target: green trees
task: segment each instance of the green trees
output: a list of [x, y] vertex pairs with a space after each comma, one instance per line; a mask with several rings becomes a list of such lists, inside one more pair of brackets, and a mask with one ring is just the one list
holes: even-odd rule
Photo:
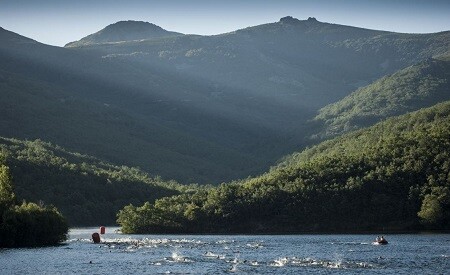
[[8, 167], [2, 164], [0, 164], [0, 223], [2, 222], [2, 218], [1, 214], [3, 213], [13, 205], [15, 201], [15, 196], [13, 190], [12, 181]]
[[443, 227], [450, 222], [450, 190], [448, 186], [447, 187], [435, 188], [431, 194], [426, 194], [424, 198], [418, 215], [423, 223], [427, 226], [432, 227]]
[[65, 240], [68, 229], [67, 223], [63, 217], [55, 207], [47, 206], [40, 206], [34, 203], [25, 203], [25, 202], [20, 205], [12, 207], [3, 213], [3, 222], [1, 228], [1, 237], [0, 246], [9, 247], [42, 246], [55, 245]]
[[109, 224], [114, 224], [117, 211], [130, 203], [141, 204], [149, 200], [177, 194], [185, 187], [175, 182], [166, 182], [159, 178], [152, 178], [146, 173], [139, 169], [125, 166], [115, 166], [92, 157], [68, 151], [58, 146], [38, 140], [30, 141], [25, 141], [14, 139], [8, 139], [0, 137], [0, 150], [6, 153], [5, 163], [10, 167], [9, 171], [14, 177], [15, 193], [19, 201], [23, 200], [30, 201], [42, 201], [46, 204], [56, 205], [71, 226]]
[[[166, 233], [174, 232], [174, 228], [180, 227], [172, 218], [175, 214], [169, 210], [170, 209], [154, 206], [147, 202], [143, 206], [139, 207], [135, 207], [131, 205], [126, 206], [123, 210], [119, 211], [118, 217], [118, 221], [122, 226], [122, 232], [125, 233], [147, 233], [145, 232], [161, 233], [165, 232]], [[171, 216], [166, 216], [167, 213]]]
[[[127, 228], [127, 233], [184, 232], [209, 233], [264, 233], [332, 231], [349, 232], [372, 230], [389, 230], [396, 231], [420, 229], [425, 225], [431, 229], [450, 229], [450, 101], [430, 108], [387, 120], [372, 127], [338, 137], [286, 158], [284, 162], [261, 176], [219, 186], [208, 190], [158, 200], [153, 204], [146, 204], [142, 207], [129, 207], [118, 213], [118, 223]], [[133, 219], [138, 222], [146, 221], [152, 226], [142, 226], [135, 232]]]
[[326, 137], [335, 136], [357, 129], [369, 126], [384, 119], [395, 115], [399, 115], [426, 107], [429, 107], [440, 102], [450, 99], [450, 62], [441, 57], [441, 59], [429, 59], [413, 66], [408, 67], [393, 74], [382, 78], [365, 87], [361, 88], [337, 102], [328, 105], [321, 109], [315, 119], [317, 121], [323, 123], [324, 127], [318, 135]]
[[32, 203], [28, 203], [24, 202], [20, 205], [15, 205], [15, 195], [13, 191], [12, 179], [8, 167], [0, 163], [0, 247], [44, 246], [57, 244], [65, 240], [68, 229], [66, 221], [56, 208], [51, 206], [43, 206]]

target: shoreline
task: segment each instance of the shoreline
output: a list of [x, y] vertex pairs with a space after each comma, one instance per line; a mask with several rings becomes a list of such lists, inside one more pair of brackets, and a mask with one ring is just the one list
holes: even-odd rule
[[[107, 230], [108, 234], [131, 235], [171, 235], [175, 236], [186, 235], [199, 235], [197, 236], [213, 235], [245, 236], [255, 235], [262, 236], [267, 235], [265, 236], [296, 235], [404, 235], [408, 234], [415, 235], [425, 235], [446, 234], [450, 234], [450, 230], [378, 230], [356, 231], [309, 231], [287, 232], [204, 232], [200, 233], [192, 232], [181, 232], [177, 233], [171, 232], [158, 232], [136, 233], [109, 232], [113, 227], [114, 231], [121, 229], [117, 226], [105, 226]], [[92, 229], [94, 230], [101, 227], [89, 226], [84, 227], [82, 226], [78, 226], [76, 227], [70, 227], [69, 230], [88, 230]]]

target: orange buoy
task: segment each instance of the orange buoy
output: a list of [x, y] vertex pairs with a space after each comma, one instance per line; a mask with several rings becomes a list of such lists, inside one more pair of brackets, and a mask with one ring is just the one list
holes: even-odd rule
[[100, 228], [100, 234], [105, 234], [105, 228], [106, 227], [102, 226]]
[[94, 243], [100, 243], [100, 235], [96, 232], [92, 234], [92, 239]]

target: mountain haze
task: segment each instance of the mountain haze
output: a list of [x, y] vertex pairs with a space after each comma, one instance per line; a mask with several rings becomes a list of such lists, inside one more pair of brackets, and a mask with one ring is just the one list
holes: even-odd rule
[[[211, 94], [216, 90], [209, 82], [193, 81], [179, 75], [134, 63], [100, 58], [92, 54], [48, 46], [4, 30], [0, 44], [0, 77], [2, 81], [0, 85], [2, 102], [0, 132], [3, 136], [24, 139], [42, 139], [85, 154], [90, 154], [116, 163], [142, 167], [145, 171], [186, 182], [219, 182], [254, 173], [269, 163], [280, 150], [272, 145], [285, 141], [276, 130], [267, 127], [279, 127], [273, 122], [265, 123], [267, 107], [274, 109], [268, 102], [258, 106], [262, 100], [255, 101], [253, 108], [235, 97], [237, 90], [230, 90], [230, 98], [219, 100]], [[255, 151], [255, 144], [268, 144], [264, 152]]]
[[224, 34], [212, 36], [189, 35], [142, 41], [130, 41], [118, 44], [94, 45], [78, 48], [84, 51], [94, 51], [105, 58], [136, 61], [153, 66], [157, 65], [168, 70], [202, 80], [211, 80], [218, 89], [218, 97], [225, 96], [228, 88], [239, 88], [250, 98], [266, 98], [286, 108], [292, 113], [297, 109], [317, 109], [342, 98], [357, 88], [368, 84], [381, 77], [430, 57], [446, 53], [449, 49], [449, 32], [430, 34], [403, 34], [365, 29], [320, 22], [314, 18], [300, 20], [290, 17], [284, 17], [278, 22], [251, 27]]

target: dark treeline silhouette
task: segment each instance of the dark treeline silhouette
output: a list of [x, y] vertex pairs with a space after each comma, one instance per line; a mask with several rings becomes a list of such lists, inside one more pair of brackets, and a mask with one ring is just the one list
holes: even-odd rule
[[4, 160], [4, 156], [0, 154], [0, 247], [29, 247], [55, 245], [65, 240], [68, 230], [67, 222], [54, 206], [45, 206], [34, 203], [24, 203], [17, 205], [12, 178], [8, 167], [3, 164]]

